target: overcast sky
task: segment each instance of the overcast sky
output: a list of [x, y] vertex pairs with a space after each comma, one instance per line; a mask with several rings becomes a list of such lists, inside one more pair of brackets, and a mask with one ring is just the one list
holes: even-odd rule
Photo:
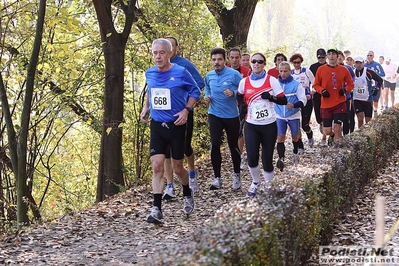
[[[399, 0], [335, 0], [332, 5], [339, 6], [339, 8], [327, 8], [328, 1], [321, 0], [292, 0], [297, 1], [295, 7], [295, 16], [291, 18], [295, 21], [296, 25], [305, 19], [315, 20], [321, 16], [320, 12], [328, 12], [338, 19], [343, 20], [346, 26], [342, 29], [336, 29], [349, 38], [345, 42], [345, 47], [336, 47], [343, 50], [349, 49], [354, 56], [360, 55], [365, 57], [369, 50], [373, 50], [377, 56], [382, 55], [386, 57], [391, 57], [393, 62], [399, 65]], [[255, 49], [259, 49], [257, 45], [264, 46], [264, 41], [261, 37], [263, 29], [260, 31], [250, 33], [254, 35], [249, 36], [249, 47], [251, 50], [251, 43]], [[256, 21], [264, 23], [264, 15], [262, 12], [255, 12], [255, 16], [259, 17]], [[324, 40], [315, 40], [315, 43], [320, 43], [321, 46], [330, 45]], [[267, 5], [266, 1], [262, 1], [258, 3], [257, 10], [262, 5]], [[251, 25], [251, 27], [255, 26], [260, 29], [260, 25]], [[270, 49], [276, 47], [266, 47]], [[289, 0], [280, 0], [283, 1], [291, 1]], [[283, 21], [278, 23], [285, 23]]]

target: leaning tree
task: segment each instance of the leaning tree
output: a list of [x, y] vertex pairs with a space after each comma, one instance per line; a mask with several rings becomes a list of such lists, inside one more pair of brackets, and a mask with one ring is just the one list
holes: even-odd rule
[[212, 14], [215, 18], [220, 28], [220, 32], [222, 36], [223, 42], [226, 48], [238, 47], [245, 48], [247, 47], [247, 39], [252, 19], [258, 0], [236, 0], [231, 6], [227, 6], [223, 1], [219, 0], [205, 0], [206, 5]]

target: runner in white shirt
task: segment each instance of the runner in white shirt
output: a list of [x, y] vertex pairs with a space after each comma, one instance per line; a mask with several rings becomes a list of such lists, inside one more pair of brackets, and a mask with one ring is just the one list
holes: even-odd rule
[[262, 154], [263, 174], [266, 184], [266, 188], [269, 187], [274, 175], [273, 157], [277, 136], [277, 125], [274, 104], [287, 104], [287, 100], [281, 87], [277, 79], [270, 75], [266, 74], [265, 68], [266, 60], [265, 56], [260, 53], [255, 53], [252, 57], [252, 75], [241, 80], [238, 89], [237, 99], [240, 104], [240, 108], [247, 108], [247, 113], [245, 127], [245, 138], [249, 171], [253, 180], [251, 185], [247, 193], [247, 197], [254, 197], [260, 184], [259, 148], [262, 144]]
[[384, 104], [383, 102], [384, 109], [388, 109], [388, 95], [390, 96], [391, 102], [391, 106], [394, 106], [395, 98], [396, 79], [397, 75], [396, 70], [397, 72], [398, 66], [393, 63], [391, 63], [391, 59], [390, 58], [386, 58], [385, 60], [385, 64], [383, 66], [385, 74], [384, 81], [384, 85], [383, 94]]

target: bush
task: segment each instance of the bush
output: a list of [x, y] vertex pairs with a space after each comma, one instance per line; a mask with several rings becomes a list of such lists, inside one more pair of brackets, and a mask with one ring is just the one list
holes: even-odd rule
[[356, 196], [384, 165], [386, 161], [399, 146], [399, 109], [391, 108], [382, 115], [351, 135], [334, 143], [334, 147], [327, 150], [321, 150], [318, 158], [323, 158], [323, 164], [320, 171], [312, 176], [299, 176], [295, 178], [288, 178], [282, 182], [277, 182], [272, 190], [267, 194], [261, 194], [254, 199], [231, 203], [222, 211], [217, 212], [213, 220], [203, 229], [195, 234], [192, 242], [183, 247], [171, 246], [167, 251], [149, 258], [152, 264], [155, 260], [160, 265], [304, 265], [313, 251], [318, 249], [318, 245], [328, 244], [331, 238], [333, 225], [338, 221], [342, 212], [349, 210]]

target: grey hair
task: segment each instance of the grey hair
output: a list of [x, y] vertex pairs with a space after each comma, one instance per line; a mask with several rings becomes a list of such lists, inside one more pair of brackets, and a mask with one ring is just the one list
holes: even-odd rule
[[288, 69], [291, 69], [291, 67], [289, 63], [290, 62], [285, 61], [281, 61], [283, 62], [280, 62], [279, 67], [280, 68], [285, 65], [286, 65], [290, 68]]
[[154, 48], [155, 45], [158, 44], [165, 46], [167, 52], [171, 52], [172, 50], [172, 45], [170, 41], [164, 38], [158, 38], [160, 39], [155, 39], [152, 44], [152, 48]]

